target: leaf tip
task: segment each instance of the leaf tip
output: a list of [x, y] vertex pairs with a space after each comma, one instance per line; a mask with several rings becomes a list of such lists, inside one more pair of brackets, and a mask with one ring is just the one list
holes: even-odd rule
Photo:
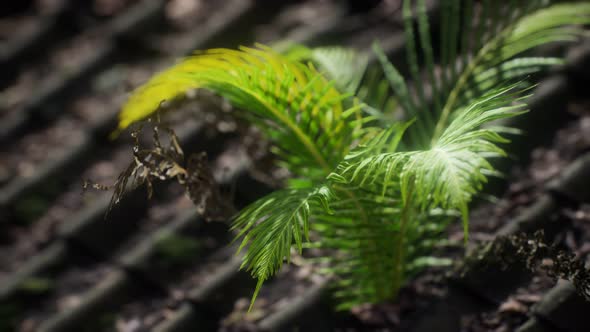
[[251, 299], [251, 301], [247, 311], [249, 314], [252, 310], [256, 299], [265, 280], [265, 278], [263, 278], [259, 277], [257, 281], [256, 287]]

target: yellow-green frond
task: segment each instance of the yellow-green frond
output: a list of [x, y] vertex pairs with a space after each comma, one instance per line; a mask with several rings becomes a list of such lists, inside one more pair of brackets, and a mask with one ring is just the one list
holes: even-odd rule
[[278, 154], [286, 158], [291, 168], [296, 174], [307, 174], [306, 168], [320, 169], [325, 173], [329, 172], [347, 152], [351, 142], [359, 135], [359, 104], [347, 110], [343, 108], [343, 101], [350, 96], [338, 92], [333, 83], [324, 78], [311, 64], [306, 65], [283, 56], [264, 46], [259, 45], [255, 48], [242, 47], [237, 50], [225, 49], [213, 49], [197, 53], [165, 71], [155, 76], [132, 94], [121, 112], [119, 125], [122, 130], [131, 124], [149, 116], [157, 110], [162, 102], [182, 98], [191, 90], [200, 88], [210, 90], [227, 99], [232, 105], [241, 110], [238, 114], [246, 118], [266, 132], [276, 145]]

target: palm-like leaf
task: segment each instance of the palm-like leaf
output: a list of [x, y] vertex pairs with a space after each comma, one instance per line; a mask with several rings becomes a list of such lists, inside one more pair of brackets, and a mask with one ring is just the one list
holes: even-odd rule
[[287, 50], [285, 55], [288, 59], [296, 61], [312, 61], [325, 76], [334, 81], [339, 91], [356, 94], [368, 64], [368, 55], [354, 50], [340, 47], [326, 47], [308, 48], [302, 45], [295, 44], [290, 46]]
[[[313, 186], [313, 182], [321, 182], [349, 150], [353, 141], [361, 135], [360, 106], [348, 94], [340, 94], [323, 75], [330, 77], [337, 74], [336, 68], [343, 65], [351, 69], [343, 76], [335, 77], [347, 87], [353, 89], [364, 73], [365, 58], [350, 50], [334, 48], [312, 50], [300, 46], [283, 56], [264, 46], [254, 49], [242, 47], [239, 51], [223, 49], [216, 49], [198, 54], [155, 76], [131, 96], [120, 115], [120, 127], [124, 128], [130, 124], [148, 116], [157, 110], [162, 101], [183, 98], [187, 91], [198, 88], [209, 89], [228, 99], [230, 103], [243, 111], [241, 115], [260, 127], [276, 145], [275, 151], [284, 166], [293, 173], [312, 181], [303, 188], [293, 189], [276, 192], [254, 203], [242, 211], [235, 219], [233, 229], [239, 230], [238, 237], [243, 237], [241, 249], [248, 245], [242, 267], [250, 271], [258, 282], [253, 301], [263, 282], [275, 273], [290, 256], [290, 248], [294, 244], [301, 249], [302, 241], [308, 238], [308, 220], [313, 208], [328, 199], [329, 191], [320, 185]], [[317, 64], [323, 74], [318, 73], [313, 65], [302, 65], [301, 60], [310, 60]], [[352, 105], [347, 110], [345, 105]]]
[[287, 49], [284, 56], [293, 61], [312, 61], [317, 67], [328, 79], [333, 80], [338, 90], [344, 92], [354, 94], [364, 103], [363, 108], [369, 116], [385, 124], [391, 124], [395, 122], [394, 114], [397, 103], [395, 98], [392, 94], [387, 80], [383, 78], [383, 73], [375, 66], [369, 66], [369, 55], [365, 53], [360, 53], [354, 50], [340, 47], [325, 47], [309, 48], [302, 45], [292, 44]]
[[[566, 4], [557, 4], [545, 7], [548, 1], [537, 0], [529, 2], [525, 5], [513, 2], [505, 9], [507, 17], [515, 17], [511, 20], [503, 20], [499, 17], [492, 23], [494, 34], [490, 34], [485, 40], [480, 49], [466, 50], [462, 56], [467, 59], [471, 54], [472, 59], [463, 69], [460, 74], [456, 74], [456, 66], [452, 66], [447, 76], [456, 79], [456, 83], [441, 91], [443, 96], [448, 95], [440, 112], [436, 112], [439, 117], [433, 136], [433, 141], [438, 138], [448, 123], [450, 114], [456, 109], [470, 100], [465, 95], [477, 96], [511, 78], [520, 77], [524, 74], [532, 73], [545, 67], [559, 63], [560, 59], [550, 58], [527, 57], [511, 60], [515, 56], [540, 45], [561, 41], [574, 41], [579, 38], [583, 30], [571, 25], [590, 24], [590, 4], [586, 3]], [[453, 48], [453, 45], [443, 47]], [[485, 82], [485, 86], [480, 85]]]
[[415, 214], [403, 230], [399, 221], [402, 217], [403, 207], [395, 197], [382, 197], [378, 191], [372, 192], [364, 190], [367, 198], [353, 204], [363, 206], [353, 210], [344, 206], [351, 203], [346, 198], [339, 204], [332, 204], [334, 215], [317, 215], [313, 228], [321, 238], [312, 246], [327, 250], [329, 254], [322, 259], [330, 264], [324, 271], [334, 276], [336, 281], [331, 285], [336, 288], [335, 295], [339, 300], [338, 309], [347, 309], [365, 303], [379, 303], [393, 298], [407, 279], [415, 275], [427, 266], [449, 265], [449, 261], [443, 258], [433, 257], [433, 252], [441, 243], [440, 239], [444, 236], [443, 232], [451, 219], [448, 215], [435, 211], [429, 214]]
[[241, 114], [260, 127], [274, 142], [278, 148], [276, 152], [285, 161], [284, 165], [295, 174], [314, 177], [330, 171], [346, 153], [351, 143], [359, 134], [360, 124], [358, 120], [360, 106], [356, 105], [348, 109], [344, 109], [343, 102], [348, 96], [341, 94], [320, 74], [312, 67], [288, 59], [263, 46], [257, 49], [242, 47], [239, 51], [224, 49], [213, 49], [190, 57], [156, 76], [132, 94], [120, 115], [120, 127], [123, 128], [154, 113], [160, 106], [162, 102], [184, 97], [187, 92], [193, 89], [201, 88], [210, 90], [229, 100], [237, 108], [244, 110]]
[[[424, 263], [436, 263], [440, 261], [430, 257], [433, 241], [443, 230], [449, 219], [450, 210], [457, 210], [463, 218], [466, 236], [467, 232], [467, 208], [472, 196], [479, 192], [488, 175], [495, 171], [486, 158], [505, 155], [503, 150], [496, 144], [508, 142], [500, 136], [501, 128], [482, 128], [485, 124], [498, 119], [514, 116], [523, 112], [524, 105], [520, 103], [513, 105], [509, 103], [523, 98], [513, 85], [490, 92], [463, 109], [456, 112], [456, 116], [434, 146], [430, 150], [412, 151], [398, 151], [397, 146], [406, 126], [394, 126], [351, 152], [330, 177], [336, 183], [346, 186], [367, 200], [357, 201], [362, 206], [354, 211], [363, 211], [363, 215], [354, 215], [358, 225], [347, 237], [339, 233], [332, 241], [330, 231], [322, 233], [322, 241], [338, 243], [347, 255], [342, 262], [335, 260], [335, 266], [341, 270], [339, 274], [347, 276], [344, 282], [338, 284], [344, 288], [339, 292], [349, 298], [345, 306], [364, 302], [377, 302], [395, 295], [405, 278]], [[348, 287], [351, 282], [355, 285], [361, 285], [352, 294]], [[335, 213], [331, 220], [338, 216], [339, 209], [335, 202], [332, 206]], [[431, 214], [440, 209], [446, 212], [436, 218]], [[345, 240], [349, 242], [348, 247], [340, 245]], [[351, 232], [346, 227], [340, 232]], [[368, 228], [361, 220], [367, 220]]]
[[[506, 155], [498, 144], [508, 142], [501, 135], [503, 128], [484, 127], [492, 121], [517, 115], [524, 111], [522, 91], [506, 83], [549, 66], [561, 63], [560, 59], [531, 57], [514, 59], [513, 57], [535, 46], [549, 42], [571, 40], [580, 35], [581, 31], [564, 25], [587, 23], [590, 19], [590, 7], [586, 4], [556, 5], [540, 9], [545, 3], [539, 2], [517, 9], [515, 1], [506, 9], [513, 15], [508, 19], [482, 14], [487, 20], [480, 19], [475, 29], [466, 29], [462, 36], [458, 35], [458, 24], [470, 25], [471, 2], [465, 2], [463, 21], [459, 16], [459, 1], [450, 1], [443, 9], [443, 37], [441, 41], [441, 63], [436, 65], [430, 38], [424, 1], [417, 0], [418, 30], [419, 39], [415, 35], [411, 2], [407, 0], [404, 4], [409, 67], [415, 83], [408, 84], [396, 68], [389, 62], [376, 44], [375, 51], [388, 80], [408, 118], [416, 119], [415, 124], [409, 127], [403, 150], [387, 148], [386, 142], [398, 140], [394, 126], [385, 130], [366, 145], [352, 151], [339, 166], [330, 178], [351, 187], [357, 186], [361, 190], [380, 191], [383, 196], [398, 201], [396, 213], [390, 213], [390, 222], [389, 249], [383, 248], [382, 260], [395, 259], [396, 263], [384, 265], [380, 275], [386, 275], [395, 289], [382, 287], [381, 295], [395, 294], [404, 278], [404, 267], [419, 261], [429, 261], [424, 257], [410, 257], [406, 248], [419, 247], [424, 238], [412, 238], [412, 234], [433, 219], [422, 217], [442, 207], [443, 211], [457, 211], [462, 217], [466, 237], [468, 229], [468, 205], [474, 195], [480, 191], [488, 175], [495, 173], [487, 158]], [[366, 263], [371, 260], [358, 256], [376, 244], [362, 239], [375, 238], [387, 233], [385, 229], [374, 228], [375, 232], [358, 238], [356, 252], [351, 261], [357, 270], [359, 261]], [[432, 99], [427, 99], [418, 64], [417, 39], [421, 46]], [[484, 25], [500, 32], [473, 41], [468, 31], [484, 31]], [[358, 276], [351, 274], [347, 280], [353, 284], [359, 284]], [[440, 75], [434, 68], [443, 65]], [[483, 10], [491, 11], [487, 1]], [[367, 297], [370, 302], [379, 297]], [[378, 209], [374, 205], [366, 210]], [[566, 15], [575, 19], [567, 21]], [[543, 17], [544, 23], [536, 22]], [[457, 40], [462, 40], [460, 49]], [[471, 48], [468, 42], [475, 42]], [[357, 300], [364, 297], [358, 294]]]
[[[399, 78], [395, 78], [391, 83], [408, 117], [417, 117], [417, 125], [409, 131], [414, 147], [425, 148], [432, 146], [446, 128], [453, 112], [509, 79], [517, 79], [552, 65], [559, 64], [562, 60], [554, 58], [525, 57], [517, 59], [513, 58], [539, 45], [553, 42], [577, 40], [583, 31], [573, 25], [590, 24], [590, 3], [552, 4], [546, 0], [512, 1], [500, 6], [494, 1], [484, 0], [481, 7], [468, 0], [458, 0], [444, 1], [441, 11], [440, 59], [436, 61], [424, 0], [405, 0], [403, 6], [407, 41], [407, 59], [413, 83], [409, 85], [410, 95], [399, 89]], [[428, 100], [425, 86], [429, 86], [432, 98]], [[424, 85], [421, 78], [424, 73], [428, 79], [428, 84]], [[418, 31], [414, 29], [413, 20], [416, 15]], [[424, 72], [420, 71], [419, 62], [424, 62]], [[424, 56], [419, 60], [418, 44]], [[392, 66], [381, 58], [381, 62], [386, 66]], [[424, 132], [431, 138], [426, 140]]]
[[[514, 101], [525, 98], [514, 85], [492, 91], [456, 113], [455, 117], [432, 149], [417, 151], [397, 151], [399, 141], [409, 123], [395, 126], [377, 135], [371, 140], [353, 150], [329, 178], [364, 199], [356, 201], [359, 206], [356, 215], [339, 216], [339, 204], [347, 204], [347, 201], [331, 204], [336, 215], [328, 217], [333, 223], [326, 225], [319, 217], [320, 243], [326, 243], [340, 249], [340, 254], [331, 259], [337, 274], [344, 279], [335, 285], [340, 287], [339, 294], [347, 299], [341, 305], [345, 307], [365, 302], [379, 302], [395, 295], [407, 276], [412, 274], [429, 264], [436, 264], [442, 261], [431, 257], [432, 249], [436, 246], [453, 210], [457, 210], [463, 219], [466, 236], [467, 228], [468, 205], [473, 195], [480, 191], [487, 176], [495, 171], [486, 158], [494, 156], [503, 156], [505, 152], [496, 144], [508, 142], [499, 135], [503, 128], [481, 128], [492, 121], [517, 115], [523, 112], [524, 103], [510, 104]], [[436, 211], [444, 211], [436, 217], [432, 213]], [[347, 227], [340, 227], [344, 220]], [[336, 218], [341, 224], [333, 224]]]
[[248, 250], [244, 257], [242, 268], [247, 268], [258, 281], [256, 289], [252, 299], [253, 303], [264, 281], [276, 273], [281, 267], [284, 260], [290, 261], [290, 252], [293, 242], [301, 252], [303, 242], [309, 239], [309, 218], [312, 212], [318, 213], [320, 209], [328, 210], [328, 201], [332, 194], [327, 187], [321, 186], [314, 189], [288, 189], [275, 192], [246, 207], [235, 220], [232, 229], [239, 230], [237, 238], [243, 237], [239, 251], [249, 244]]
[[356, 93], [358, 89], [368, 63], [368, 58], [366, 54], [361, 54], [353, 50], [335, 47], [323, 47], [313, 49], [311, 55], [311, 60], [319, 64], [319, 68], [328, 75], [329, 78], [335, 81], [340, 91]]

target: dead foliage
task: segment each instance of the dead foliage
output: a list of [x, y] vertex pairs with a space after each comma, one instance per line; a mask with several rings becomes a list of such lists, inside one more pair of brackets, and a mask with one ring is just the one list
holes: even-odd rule
[[465, 275], [474, 266], [498, 264], [503, 269], [518, 267], [523, 267], [533, 272], [541, 270], [554, 279], [563, 279], [571, 281], [580, 295], [590, 302], [590, 271], [586, 269], [584, 261], [572, 253], [561, 249], [555, 244], [546, 244], [544, 232], [540, 230], [533, 234], [521, 233], [510, 236], [500, 236], [493, 241], [477, 249], [465, 260], [469, 263], [459, 268], [459, 275]]
[[[159, 120], [147, 122], [152, 125], [153, 148], [142, 148], [139, 139], [140, 134], [143, 130], [145, 123], [141, 124], [130, 133], [134, 141], [133, 148], [133, 160], [129, 165], [118, 177], [113, 185], [104, 185], [88, 181], [84, 182], [84, 189], [92, 188], [98, 190], [113, 190], [113, 194], [107, 211], [107, 215], [122, 199], [127, 193], [141, 186], [145, 185], [147, 192], [148, 198], [152, 198], [155, 181], [175, 180], [180, 184], [185, 187], [187, 195], [191, 198], [197, 208], [197, 212], [207, 220], [220, 220], [228, 217], [228, 212], [232, 211], [232, 207], [222, 199], [219, 187], [208, 164], [206, 152], [195, 153], [186, 158], [175, 132], [170, 128], [161, 124]], [[161, 131], [168, 135], [168, 144], [162, 144]]]

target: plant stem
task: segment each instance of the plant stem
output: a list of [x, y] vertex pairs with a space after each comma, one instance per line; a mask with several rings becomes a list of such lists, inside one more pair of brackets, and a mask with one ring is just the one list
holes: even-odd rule
[[[458, 80], [454, 88], [450, 93], [434, 131], [431, 142], [431, 147], [434, 146], [439, 137], [446, 126], [447, 119], [450, 114], [451, 110], [455, 105], [457, 99], [463, 87], [467, 82], [470, 77], [470, 75], [477, 66], [480, 59], [486, 52], [480, 52], [476, 58], [471, 62], [462, 74]], [[486, 50], [485, 46], [482, 50]]]
[[400, 221], [400, 228], [397, 241], [396, 240], [394, 251], [394, 271], [392, 287], [390, 298], [396, 297], [403, 281], [405, 254], [405, 241], [406, 231], [411, 218], [412, 218], [412, 208], [413, 202], [412, 200], [414, 184], [412, 179], [409, 185], [407, 194], [401, 214]]
[[[364, 225], [368, 225], [370, 221], [365, 209], [359, 201], [354, 192], [345, 188], [340, 187], [336, 186], [334, 189], [342, 193], [352, 200], [360, 213], [361, 217], [360, 223]], [[375, 263], [367, 260], [368, 267], [372, 274], [376, 276], [380, 274], [380, 270], [378, 268]], [[371, 251], [376, 252], [378, 251], [378, 247], [374, 241], [370, 240], [372, 245]], [[375, 285], [375, 289], [385, 289], [386, 285], [382, 284], [380, 285]], [[375, 278], [375, 280], [382, 280], [379, 278]], [[366, 257], [368, 255], [364, 254], [362, 255]], [[363, 250], [362, 246], [360, 249]]]
[[332, 168], [317, 147], [313, 143], [311, 138], [305, 134], [297, 124], [291, 119], [280, 111], [273, 107], [263, 99], [256, 95], [255, 93], [248, 90], [244, 89], [244, 91], [248, 91], [255, 99], [262, 104], [276, 117], [277, 121], [284, 123], [295, 135], [311, 154], [318, 164], [325, 172], [329, 173]]
[[494, 49], [501, 40], [506, 37], [513, 25], [510, 25], [505, 28], [493, 38], [484, 44], [473, 59], [464, 70], [451, 91], [441, 113], [441, 115], [436, 125], [431, 141], [431, 147], [434, 146], [445, 128], [450, 114], [458, 99], [462, 90], [471, 77], [471, 75], [477, 68], [488, 53], [490, 49]]

